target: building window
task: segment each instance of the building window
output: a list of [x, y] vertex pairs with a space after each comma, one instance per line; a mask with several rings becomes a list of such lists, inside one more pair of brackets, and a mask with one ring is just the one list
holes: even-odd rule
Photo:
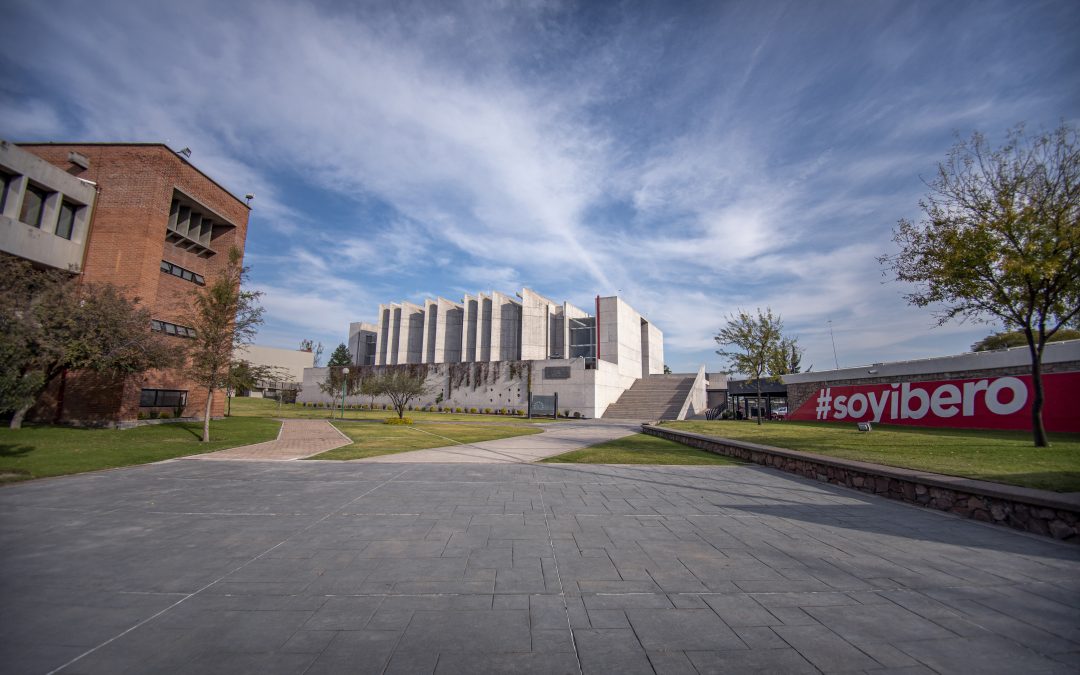
[[196, 338], [196, 333], [195, 329], [159, 320], [151, 320], [151, 330], [155, 332], [160, 332], [168, 335], [189, 338]]
[[75, 219], [80, 206], [66, 200], [62, 200], [56, 231], [56, 235], [62, 238], [70, 240], [73, 234]]
[[9, 193], [15, 177], [13, 175], [0, 171], [0, 215], [2, 215], [6, 207]]
[[165, 407], [176, 408], [186, 406], [188, 392], [184, 390], [142, 389], [140, 397], [140, 407]]
[[32, 227], [40, 228], [45, 204], [48, 194], [45, 190], [36, 186], [28, 184], [25, 189], [20, 217], [20, 221]]
[[569, 319], [569, 330], [570, 334], [569, 357], [574, 358], [580, 357], [595, 358], [596, 354], [595, 317]]
[[162, 272], [173, 275], [200, 285], [205, 285], [205, 280], [203, 276], [162, 259], [160, 267]]

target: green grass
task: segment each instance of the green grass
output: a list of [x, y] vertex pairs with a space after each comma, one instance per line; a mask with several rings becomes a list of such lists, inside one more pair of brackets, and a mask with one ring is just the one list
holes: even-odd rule
[[[330, 419], [331, 410], [327, 408], [304, 407], [298, 404], [283, 404], [279, 407], [275, 400], [244, 397], [233, 397], [231, 404], [231, 417], [264, 417], [318, 419]], [[476, 422], [504, 424], [523, 424], [550, 423], [556, 420], [549, 418], [529, 419], [512, 415], [439, 413], [414, 411], [404, 413], [418, 422]], [[392, 410], [365, 410], [345, 409], [345, 420], [381, 420], [397, 414]], [[339, 407], [333, 411], [333, 419], [340, 419], [341, 411]]]
[[876, 425], [870, 433], [857, 432], [853, 424], [833, 424], [806, 422], [767, 422], [760, 426], [750, 421], [718, 421], [665, 422], [664, 426], [680, 430], [854, 460], [1061, 492], [1080, 491], [1080, 434], [1051, 434], [1051, 448], [1034, 448], [1029, 432], [923, 428]]
[[202, 422], [160, 424], [125, 430], [58, 427], [27, 427], [20, 430], [0, 429], [0, 483], [140, 464], [271, 440], [277, 436], [280, 424], [274, 420], [251, 418], [231, 418], [211, 422], [211, 443], [200, 443]]
[[432, 423], [407, 426], [390, 425], [370, 422], [346, 422], [334, 422], [335, 426], [352, 439], [352, 444], [307, 458], [315, 460], [352, 460], [424, 449], [477, 442], [540, 433], [541, 429], [529, 426], [516, 425]]
[[643, 434], [635, 434], [625, 437], [601, 443], [578, 450], [542, 460], [547, 463], [618, 464], [689, 465], [724, 465], [741, 464], [738, 460], [689, 447], [682, 444], [657, 437]]

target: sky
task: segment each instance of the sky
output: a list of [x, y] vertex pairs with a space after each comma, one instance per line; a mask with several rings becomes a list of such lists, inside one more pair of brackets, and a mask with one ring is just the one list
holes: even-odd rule
[[350, 321], [375, 321], [378, 303], [530, 288], [548, 297], [590, 309], [595, 295], [618, 295], [665, 332], [665, 362], [676, 372], [724, 369], [713, 337], [734, 311], [772, 308], [805, 350], [802, 366], [823, 369], [960, 353], [995, 326], [969, 323], [938, 325], [932, 310], [907, 306], [903, 295], [913, 290], [884, 276], [876, 257], [897, 251], [891, 233], [900, 218], [917, 220], [926, 180], [956, 140], [983, 131], [996, 146], [1018, 122], [1037, 132], [1080, 119], [1080, 4], [1073, 1], [595, 2], [205, 2], [7, 1], [0, 30], [0, 137], [13, 141], [157, 141], [192, 150], [191, 162], [237, 194], [254, 193], [245, 258], [266, 313], [256, 344], [294, 349], [306, 337], [332, 347], [346, 340]]

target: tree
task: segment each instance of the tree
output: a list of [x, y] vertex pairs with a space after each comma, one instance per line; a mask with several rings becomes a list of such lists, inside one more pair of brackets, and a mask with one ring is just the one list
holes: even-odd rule
[[138, 299], [129, 299], [113, 285], [91, 284], [57, 270], [35, 270], [28, 262], [0, 255], [0, 410], [14, 412], [10, 425], [11, 429], [19, 429], [27, 413], [44, 390], [66, 371], [85, 370], [122, 377], [173, 365], [178, 361], [176, 351], [163, 337], [150, 331], [151, 318], [147, 310], [140, 307]]
[[879, 260], [898, 280], [914, 284], [916, 289], [904, 298], [916, 307], [939, 306], [939, 325], [954, 318], [1003, 322], [1007, 330], [1021, 331], [1030, 354], [1033, 395], [1031, 409], [1034, 446], [1049, 446], [1042, 418], [1044, 395], [1041, 364], [1045, 345], [1059, 330], [1080, 316], [1080, 149], [1075, 128], [1064, 123], [1052, 132], [1028, 136], [1021, 125], [1010, 131], [1004, 147], [992, 150], [984, 136], [978, 133], [954, 145], [928, 185], [929, 193], [919, 204], [925, 216], [918, 224], [901, 219], [892, 237], [901, 249], [898, 254], [881, 256]]
[[324, 351], [324, 347], [321, 341], [317, 343], [310, 339], [303, 339], [300, 344], [301, 346], [301, 351], [312, 352], [314, 356], [313, 361], [313, 367], [320, 367], [322, 355]]
[[669, 366], [665, 364], [663, 367], [663, 373], [666, 374], [672, 374], [672, 371]]
[[356, 368], [351, 368], [349, 374], [345, 375], [341, 366], [332, 366], [327, 368], [326, 377], [318, 384], [320, 391], [331, 397], [331, 408], [330, 417], [333, 418], [334, 410], [338, 407], [340, 398], [344, 390], [345, 396], [354, 395], [360, 390], [360, 376]]
[[255, 389], [262, 382], [280, 380], [287, 376], [281, 368], [265, 365], [258, 365], [242, 359], [233, 361], [230, 365], [226, 385], [227, 407], [226, 416], [231, 415], [231, 399], [235, 392]]
[[373, 392], [373, 395], [384, 395], [390, 398], [392, 406], [397, 413], [399, 419], [403, 418], [404, 410], [411, 400], [421, 397], [429, 393], [425, 383], [425, 376], [420, 373], [412, 373], [403, 368], [393, 368], [365, 379], [367, 390], [363, 393]]
[[242, 266], [242, 254], [237, 247], [229, 249], [227, 264], [219, 275], [195, 293], [194, 308], [189, 320], [196, 333], [190, 341], [191, 378], [207, 391], [203, 422], [202, 442], [210, 442], [210, 420], [214, 391], [227, 386], [234, 353], [238, 347], [250, 343], [262, 321], [263, 309], [258, 305], [259, 292], [242, 290], [248, 269]]
[[337, 348], [333, 351], [327, 364], [328, 367], [344, 367], [352, 364], [352, 358], [347, 347], [344, 343], [340, 343]]
[[[971, 349], [975, 352], [1003, 349], [1027, 345], [1027, 338], [1021, 330], [995, 332], [972, 345]], [[1047, 339], [1047, 343], [1068, 340], [1080, 339], [1080, 330], [1061, 328]]]
[[801, 372], [801, 359], [804, 352], [797, 344], [797, 339], [793, 338], [783, 340], [781, 347], [784, 353], [783, 360], [783, 372], [777, 374], [793, 374]]
[[[755, 317], [742, 310], [728, 317], [727, 325], [713, 338], [719, 345], [736, 347], [737, 351], [717, 350], [718, 354], [727, 358], [732, 371], [742, 373], [756, 383], [757, 399], [761, 400], [761, 386], [763, 378], [775, 379], [786, 370], [787, 356], [787, 344], [794, 341], [785, 341], [782, 335], [783, 326], [780, 316], [774, 316], [769, 307], [763, 314], [759, 307]], [[760, 404], [757, 417], [758, 424], [762, 424]]]

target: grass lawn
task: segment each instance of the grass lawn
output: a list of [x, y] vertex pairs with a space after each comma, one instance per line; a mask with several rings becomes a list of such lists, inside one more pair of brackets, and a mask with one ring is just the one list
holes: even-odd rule
[[1051, 434], [1051, 448], [1034, 448], [1029, 432], [967, 430], [885, 426], [877, 426], [869, 433], [858, 432], [852, 424], [833, 424], [806, 422], [767, 422], [760, 426], [750, 421], [718, 421], [665, 422], [664, 426], [680, 430], [848, 459], [1061, 492], [1080, 491], [1080, 434]]
[[271, 440], [277, 436], [280, 424], [272, 419], [245, 418], [232, 418], [211, 422], [211, 443], [200, 444], [202, 422], [174, 423], [146, 426], [125, 430], [58, 427], [27, 427], [20, 430], [0, 429], [0, 483], [140, 464]]
[[[244, 397], [233, 397], [231, 404], [231, 417], [266, 417], [320, 419], [329, 419], [331, 411], [326, 408], [303, 407], [298, 404], [283, 404], [279, 407], [275, 400]], [[538, 418], [530, 420], [523, 416], [484, 414], [433, 413], [418, 411], [407, 411], [405, 415], [416, 421], [421, 422], [479, 422], [504, 424], [521, 424], [550, 423], [556, 420], [549, 418]], [[397, 414], [392, 410], [355, 410], [345, 409], [345, 420], [382, 420]], [[332, 415], [335, 420], [340, 419], [341, 412], [339, 407]]]
[[578, 450], [541, 460], [546, 463], [619, 464], [690, 465], [730, 465], [743, 463], [738, 460], [689, 447], [683, 444], [644, 434], [634, 434], [625, 437], [601, 443]]
[[484, 441], [540, 433], [541, 429], [531, 426], [517, 425], [432, 423], [411, 425], [391, 425], [368, 422], [346, 422], [334, 422], [335, 426], [352, 439], [352, 444], [307, 458], [315, 460], [352, 460], [423, 449]]

